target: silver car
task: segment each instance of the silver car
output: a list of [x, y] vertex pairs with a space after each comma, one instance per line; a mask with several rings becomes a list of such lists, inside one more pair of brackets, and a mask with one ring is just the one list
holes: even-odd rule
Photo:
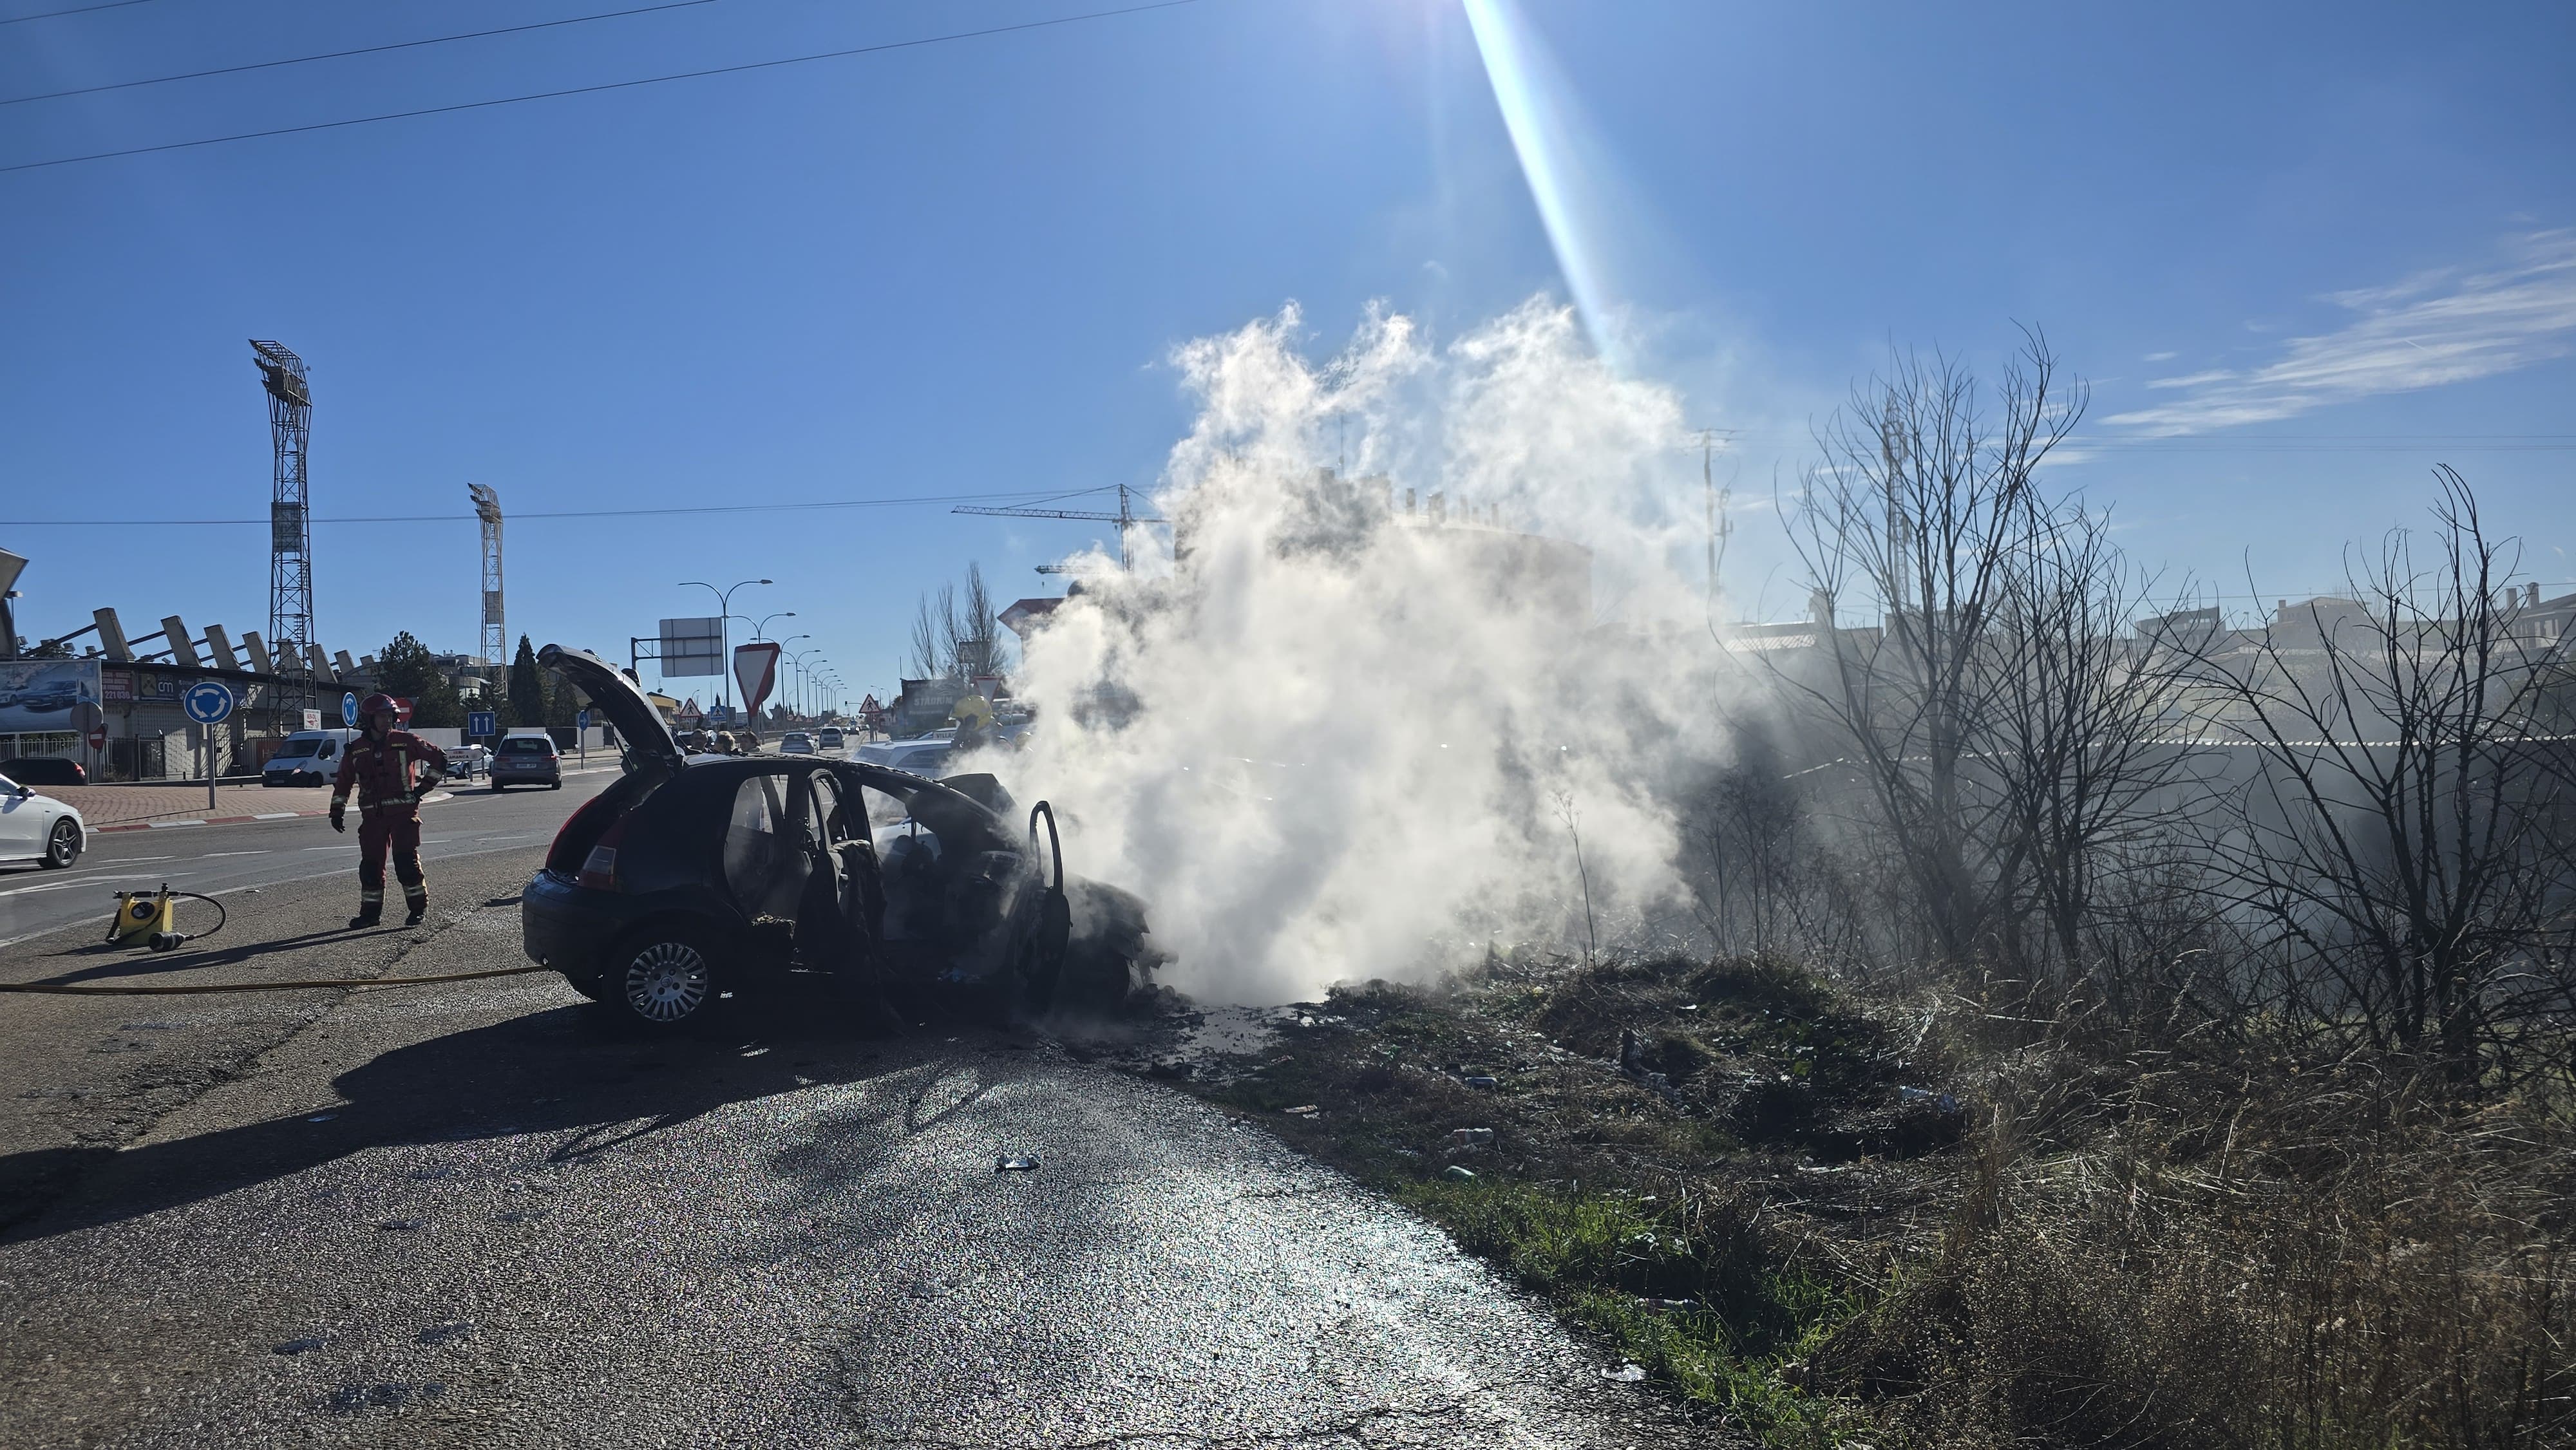
[[498, 792], [513, 784], [543, 784], [558, 790], [562, 784], [560, 757], [552, 738], [541, 735], [513, 735], [501, 739], [489, 764], [491, 790]]

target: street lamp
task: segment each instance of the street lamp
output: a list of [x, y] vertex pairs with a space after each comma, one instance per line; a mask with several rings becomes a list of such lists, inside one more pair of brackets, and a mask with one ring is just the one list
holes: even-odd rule
[[756, 584], [765, 586], [775, 582], [766, 578], [738, 582], [729, 588], [720, 589], [706, 581], [681, 581], [678, 587], [706, 587], [720, 595], [720, 685], [721, 697], [728, 712], [730, 708], [730, 686], [731, 666], [728, 622], [735, 617], [729, 614], [730, 595], [734, 590]]
[[[803, 688], [803, 682], [809, 673], [804, 664], [806, 657], [819, 655], [819, 646], [813, 647], [789, 657], [789, 663], [798, 670], [798, 693], [800, 710], [803, 706], [805, 692]], [[811, 636], [798, 636], [798, 638], [808, 638]]]
[[[794, 704], [792, 682], [791, 678], [782, 678], [779, 682], [781, 705], [790, 705]], [[781, 660], [793, 664], [785, 653], [786, 647], [798, 640], [811, 639], [809, 634], [800, 634], [783, 640], [773, 641], [781, 647]], [[765, 618], [761, 623], [764, 628], [768, 622]], [[792, 617], [793, 611], [785, 613]], [[781, 617], [773, 614], [770, 618]]]
[[769, 621], [781, 617], [795, 617], [795, 611], [790, 610], [772, 614], [761, 619], [756, 626], [752, 639], [757, 642], [765, 637], [765, 630]]

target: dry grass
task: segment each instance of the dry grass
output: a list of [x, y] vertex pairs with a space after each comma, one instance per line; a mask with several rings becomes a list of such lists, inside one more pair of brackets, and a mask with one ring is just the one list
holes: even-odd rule
[[[1936, 1001], [1859, 1001], [1778, 962], [1488, 963], [1486, 970], [1433, 992], [1374, 985], [1337, 992], [1272, 1060], [1220, 1068], [1200, 1088], [1409, 1203], [1673, 1390], [1786, 1446], [2476, 1447], [2576, 1445], [2576, 1327], [2567, 1293], [2576, 1147], [2564, 1115], [2521, 1100], [2457, 1112], [2390, 1075], [2216, 1048], [2153, 1050]], [[1958, 1094], [1957, 1114], [1899, 1092], [1910, 1085]], [[1657, 1081], [1618, 1068], [1628, 1032]], [[1457, 1128], [1492, 1128], [1491, 1144], [1454, 1145]]]
[[2282, 1059], [2134, 1057], [2109, 1065], [2043, 1046], [2002, 1063], [1972, 1144], [1975, 1166], [1938, 1253], [1899, 1268], [1899, 1286], [1818, 1350], [1813, 1381], [1872, 1403], [1882, 1424], [1913, 1444], [2164, 1447], [2543, 1446], [2576, 1443], [2576, 1323], [2568, 1297], [2570, 1207], [2576, 1207], [2576, 1144], [2561, 1121], [2518, 1102], [2457, 1114], [2419, 1096], [2412, 1081], [2356, 1070], [2303, 1073]]

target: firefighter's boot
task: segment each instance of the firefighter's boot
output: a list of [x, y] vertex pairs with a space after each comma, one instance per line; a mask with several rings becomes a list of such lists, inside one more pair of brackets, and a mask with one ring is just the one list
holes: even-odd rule
[[381, 889], [362, 890], [360, 912], [348, 922], [349, 929], [358, 930], [372, 928], [380, 924], [383, 908]]

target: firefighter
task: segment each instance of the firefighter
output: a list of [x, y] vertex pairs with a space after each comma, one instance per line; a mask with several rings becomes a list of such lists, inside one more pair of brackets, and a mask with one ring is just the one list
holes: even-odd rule
[[406, 925], [418, 925], [427, 911], [426, 883], [419, 855], [420, 837], [419, 804], [445, 777], [449, 761], [441, 749], [398, 727], [398, 707], [391, 696], [375, 692], [361, 703], [361, 737], [348, 746], [336, 777], [330, 809], [332, 829], [345, 832], [345, 804], [353, 787], [357, 790], [361, 817], [361, 910], [349, 923], [352, 930], [376, 926], [382, 916], [386, 854], [390, 846], [407, 905]]

